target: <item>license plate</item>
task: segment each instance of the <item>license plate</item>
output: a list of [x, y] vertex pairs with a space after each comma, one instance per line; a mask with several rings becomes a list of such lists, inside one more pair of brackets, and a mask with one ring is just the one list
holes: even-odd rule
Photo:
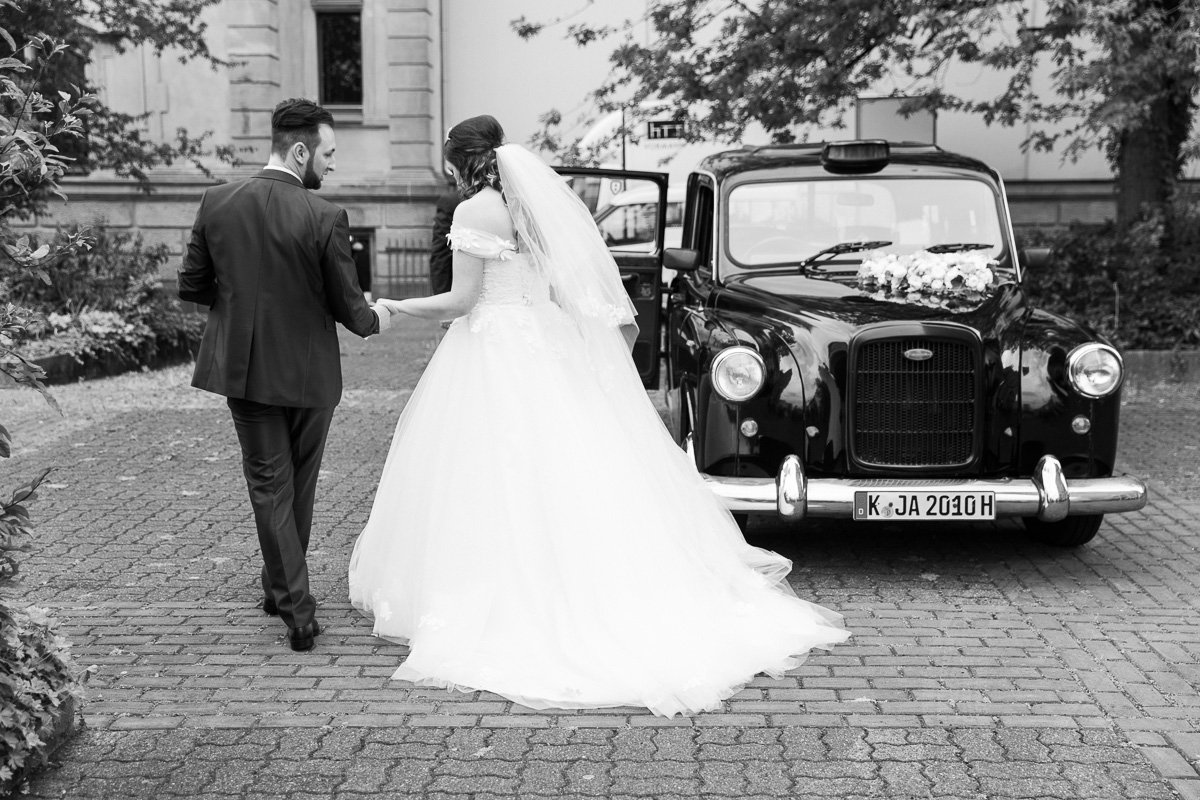
[[939, 491], [860, 491], [855, 493], [854, 520], [885, 520], [896, 521], [919, 520], [995, 520], [995, 501], [994, 492]]

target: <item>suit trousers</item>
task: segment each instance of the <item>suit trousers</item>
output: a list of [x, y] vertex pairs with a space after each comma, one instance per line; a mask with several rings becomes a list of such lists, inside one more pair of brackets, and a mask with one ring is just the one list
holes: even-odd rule
[[242, 399], [227, 398], [243, 455], [243, 467], [255, 520], [263, 562], [261, 575], [264, 596], [273, 599], [285, 624], [295, 628], [312, 623], [315, 611], [315, 601], [310, 591], [306, 557], [311, 530], [316, 486], [334, 407], [305, 408], [268, 405]]

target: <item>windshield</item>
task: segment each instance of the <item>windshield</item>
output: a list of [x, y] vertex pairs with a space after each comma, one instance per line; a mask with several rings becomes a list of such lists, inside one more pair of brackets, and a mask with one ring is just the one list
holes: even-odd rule
[[[736, 186], [729, 194], [727, 249], [734, 262], [744, 267], [797, 264], [822, 250], [843, 243], [877, 240], [891, 243], [878, 249], [901, 256], [937, 245], [988, 245], [970, 248], [996, 259], [1002, 254], [1004, 238], [998, 212], [998, 198], [989, 185], [979, 180], [944, 178], [866, 178], [747, 183]], [[859, 263], [866, 252], [841, 254], [833, 261]]]

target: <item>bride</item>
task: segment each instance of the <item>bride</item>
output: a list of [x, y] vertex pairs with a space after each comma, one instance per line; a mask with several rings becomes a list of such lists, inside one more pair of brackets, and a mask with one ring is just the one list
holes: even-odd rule
[[453, 127], [444, 149], [463, 193], [448, 239], [454, 251], [452, 291], [439, 296], [377, 302], [392, 312], [434, 319], [455, 318], [400, 416], [367, 525], [356, 542], [348, 571], [352, 604], [373, 619], [375, 635], [409, 644], [410, 653], [392, 678], [426, 685], [493, 692], [534, 709], [642, 706], [664, 716], [713, 709], [762, 671], [775, 676], [799, 665], [811, 648], [827, 649], [849, 637], [838, 614], [797, 598], [785, 580], [792, 564], [780, 555], [747, 545], [734, 521], [671, 438], [643, 389], [627, 346], [634, 313], [617, 270], [586, 208], [565, 182], [530, 151], [504, 141], [496, 119], [481, 115]]

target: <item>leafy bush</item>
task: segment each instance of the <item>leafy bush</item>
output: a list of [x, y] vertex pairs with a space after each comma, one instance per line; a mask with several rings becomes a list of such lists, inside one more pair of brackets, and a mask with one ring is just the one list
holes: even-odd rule
[[55, 622], [43, 608], [30, 607], [21, 612], [0, 605], [0, 751], [6, 754], [0, 762], [0, 787], [4, 787], [46, 763], [45, 743], [40, 735], [47, 735], [57, 724], [57, 711], [71, 698], [80, 700], [81, 688], [69, 651], [70, 643], [56, 631]]
[[[29, 482], [14, 491], [9, 501], [0, 501], [0, 794], [13, 787], [18, 780], [46, 762], [46, 742], [41, 738], [55, 728], [62, 706], [71, 698], [80, 699], [81, 683], [69, 656], [69, 642], [55, 631], [54, 623], [45, 610], [33, 606], [20, 611], [11, 605], [9, 591], [19, 576], [17, 554], [31, 550], [33, 529], [27, 507], [52, 469], [45, 468]], [[9, 303], [0, 309], [0, 383], [31, 386], [41, 391], [53, 408], [59, 407], [41, 382], [42, 371], [19, 350], [26, 333], [25, 324], [31, 317], [30, 311]], [[7, 428], [0, 424], [0, 457], [7, 458], [12, 455], [12, 438]]]
[[[0, 38], [10, 46], [14, 57], [0, 58], [0, 154], [0, 248], [4, 266], [0, 274], [0, 388], [29, 387], [37, 389], [55, 409], [59, 408], [42, 381], [46, 373], [20, 349], [38, 312], [13, 302], [15, 285], [28, 275], [48, 283], [47, 268], [60, 258], [89, 246], [84, 234], [69, 235], [55, 244], [30, 245], [29, 237], [14, 234], [8, 216], [35, 207], [39, 196], [59, 194], [57, 180], [65, 173], [67, 161], [49, 140], [82, 136], [82, 116], [89, 97], [56, 92], [61, 101], [56, 106], [29, 85], [45, 76], [49, 61], [62, 55], [68, 46], [39, 35], [19, 44], [0, 26]], [[46, 759], [47, 742], [42, 739], [68, 720], [60, 710], [71, 697], [77, 697], [80, 685], [71, 668], [66, 640], [54, 632], [51, 620], [43, 609], [14, 610], [6, 593], [19, 571], [15, 554], [30, 549], [32, 524], [26, 507], [50, 470], [45, 468], [33, 480], [16, 490], [9, 501], [0, 504], [0, 794], [9, 794], [18, 781]], [[12, 456], [12, 440], [8, 429], [0, 424], [0, 459]], [[0, 12], [15, 8], [11, 0], [0, 0]]]
[[[181, 303], [163, 290], [159, 268], [170, 258], [166, 246], [146, 246], [141, 236], [100, 228], [91, 231], [92, 248], [75, 252], [44, 268], [44, 276], [18, 270], [0, 271], [0, 283], [6, 283], [15, 301], [40, 311], [45, 317], [29, 326], [33, 339], [26, 351], [32, 357], [58, 353], [71, 354], [79, 361], [111, 355], [132, 363], [147, 363], [163, 350], [195, 347], [203, 333], [203, 317], [184, 311]], [[73, 229], [67, 235], [79, 235]]]
[[1017, 232], [1021, 247], [1045, 246], [1051, 248], [1051, 263], [1044, 267], [1025, 270], [1025, 283], [1038, 307], [1065, 314], [1090, 326], [1124, 349], [1191, 349], [1200, 347], [1200, 204], [1178, 206], [1167, 219], [1160, 215], [1141, 220], [1122, 236], [1112, 223], [1099, 226], [1076, 224], [1062, 230], [1028, 230]]

